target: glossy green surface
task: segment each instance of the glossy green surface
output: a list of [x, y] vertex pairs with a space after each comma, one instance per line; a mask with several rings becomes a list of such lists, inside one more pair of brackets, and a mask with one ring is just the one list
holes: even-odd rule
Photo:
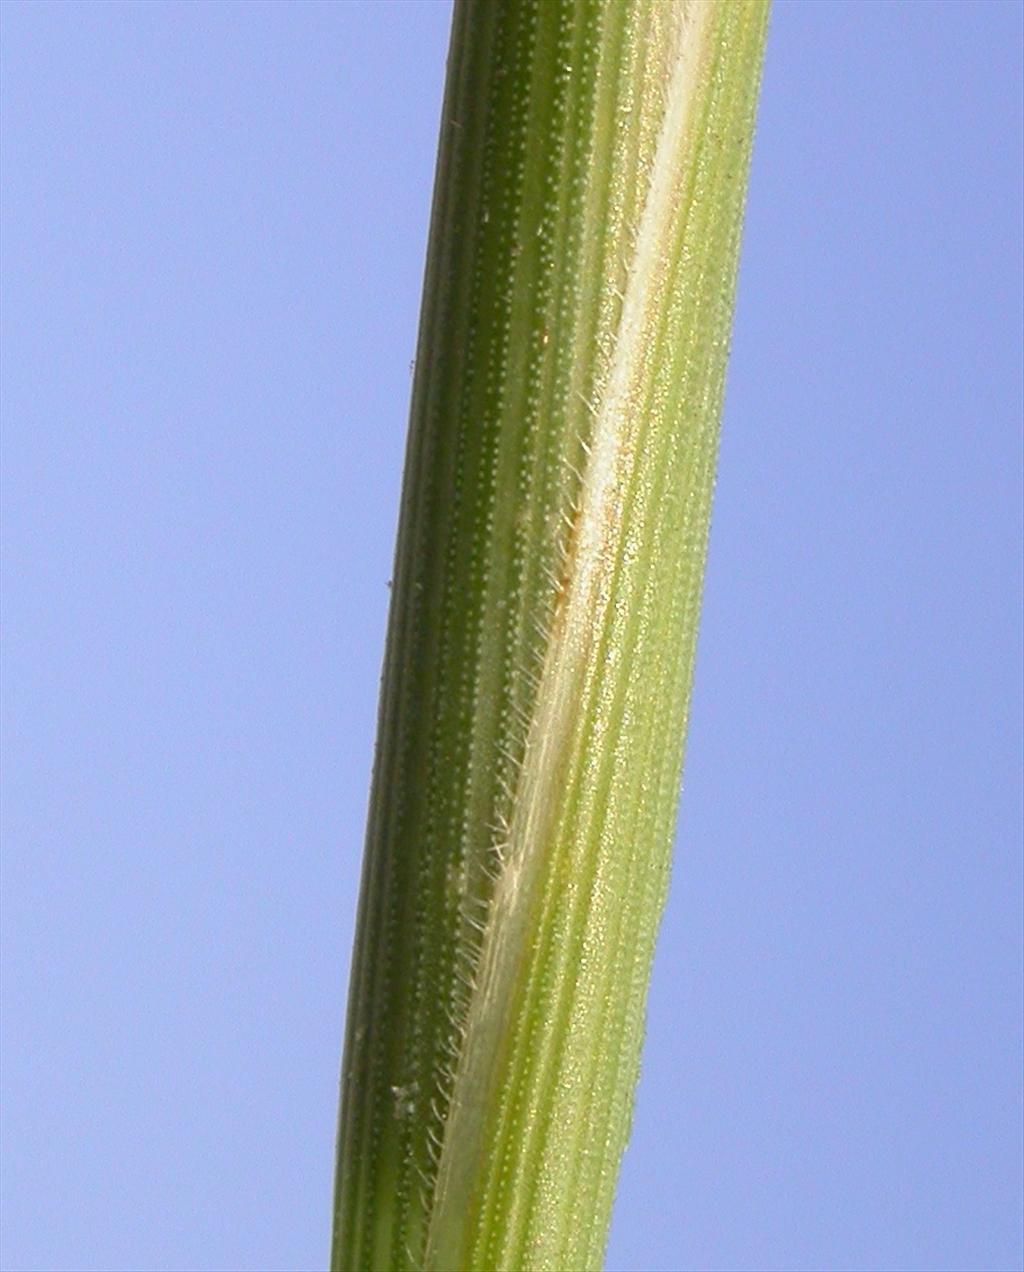
[[332, 1268], [592, 1268], [600, 1265], [618, 1164], [629, 1129], [651, 955], [665, 891], [697, 626], [742, 205], [767, 9], [762, 0], [476, 0], [456, 6], [424, 296], [344, 1064]]

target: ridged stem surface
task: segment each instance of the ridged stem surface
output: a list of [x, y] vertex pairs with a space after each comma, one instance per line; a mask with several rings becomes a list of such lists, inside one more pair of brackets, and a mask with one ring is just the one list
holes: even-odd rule
[[587, 1269], [600, 1266], [620, 1154], [628, 1134], [652, 950], [665, 892], [696, 637], [741, 216], [767, 10], [765, 0], [472, 0], [456, 4], [422, 312], [344, 1063], [332, 1269]]

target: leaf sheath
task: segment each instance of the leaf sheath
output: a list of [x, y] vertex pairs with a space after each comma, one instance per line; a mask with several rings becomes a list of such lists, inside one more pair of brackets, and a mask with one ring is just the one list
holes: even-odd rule
[[665, 891], [693, 663], [741, 217], [767, 9], [762, 0], [479, 0], [456, 4], [424, 294], [343, 1071], [332, 1268], [592, 1268], [600, 1265], [618, 1162], [628, 1134], [651, 956]]

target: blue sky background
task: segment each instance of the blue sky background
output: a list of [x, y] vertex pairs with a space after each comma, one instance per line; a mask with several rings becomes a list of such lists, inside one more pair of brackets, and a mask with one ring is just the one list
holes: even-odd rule
[[[337, 1071], [449, 11], [424, 3], [3, 5], [4, 1106], [3, 1265], [6, 1269], [318, 1269], [326, 1261]], [[1021, 5], [1016, 3], [781, 3], [774, 8], [748, 214], [677, 861], [656, 964], [643, 1075], [609, 1248], [610, 1269], [1018, 1269], [1021, 1265]]]

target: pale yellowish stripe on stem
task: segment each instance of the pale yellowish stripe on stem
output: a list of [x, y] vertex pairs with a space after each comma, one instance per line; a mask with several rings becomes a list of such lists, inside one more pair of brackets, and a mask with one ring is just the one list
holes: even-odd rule
[[[488, 920], [446, 1127], [427, 1249], [428, 1267], [462, 1266], [468, 1254], [487, 1145], [515, 1016], [515, 987], [531, 954], [531, 920], [537, 901], [538, 883], [555, 848], [569, 767], [589, 724], [580, 717], [583, 683], [609, 611], [616, 603], [611, 587], [624, 544], [624, 505], [637, 461], [637, 443], [644, 421], [645, 400], [656, 368], [652, 364], [674, 261], [688, 168], [694, 159], [702, 93], [708, 91], [709, 65], [722, 24], [720, 0], [681, 0], [671, 5], [664, 112], [630, 263], [611, 365], [589, 442], [582, 492], [566, 564], [562, 600], [555, 614], [515, 795], [510, 833]], [[503, 1224], [516, 1226], [515, 1208], [527, 1204], [521, 1194], [506, 1198]]]

